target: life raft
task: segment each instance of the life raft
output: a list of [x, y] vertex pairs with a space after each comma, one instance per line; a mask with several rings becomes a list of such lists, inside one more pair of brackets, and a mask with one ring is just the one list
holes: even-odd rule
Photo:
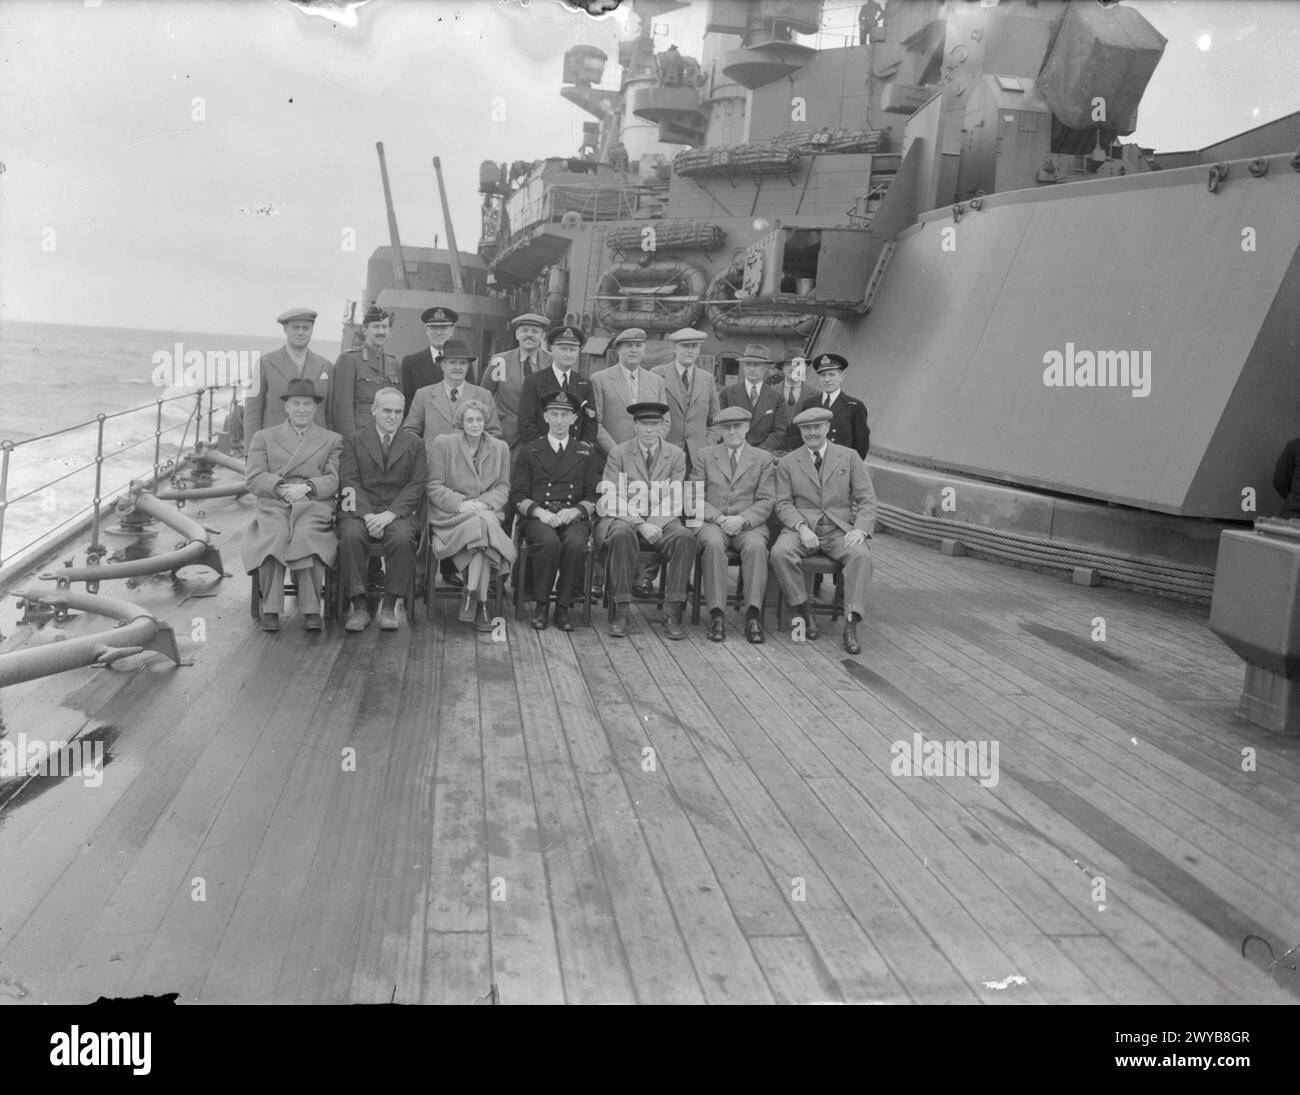
[[743, 299], [736, 298], [744, 275], [744, 258], [743, 254], [716, 275], [708, 287], [708, 320], [718, 336], [754, 336], [767, 338], [806, 339], [814, 332], [818, 318], [817, 314], [799, 313], [766, 309], [762, 310], [746, 309]]
[[[719, 224], [689, 219], [670, 219], [622, 226], [606, 233], [605, 242], [611, 249], [625, 252], [644, 251], [658, 253], [678, 251], [695, 251], [706, 252], [719, 250], [726, 244], [726, 232]], [[648, 239], [653, 241], [653, 247], [645, 246]]]
[[698, 267], [681, 261], [661, 260], [643, 264], [628, 262], [612, 265], [602, 275], [596, 290], [596, 311], [602, 326], [616, 330], [638, 327], [648, 331], [670, 331], [698, 324], [704, 312], [703, 298], [708, 276]]

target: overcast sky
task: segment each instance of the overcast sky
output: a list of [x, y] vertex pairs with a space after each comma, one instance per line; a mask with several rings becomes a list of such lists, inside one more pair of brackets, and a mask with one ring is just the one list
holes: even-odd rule
[[[303, 13], [284, 0], [0, 0], [0, 161], [0, 319], [277, 335], [273, 316], [292, 304], [320, 310], [319, 337], [335, 339], [344, 302], [362, 294], [366, 257], [388, 238], [373, 142], [384, 141], [403, 243], [427, 246], [444, 233], [430, 159], [441, 155], [460, 248], [473, 252], [479, 237], [478, 163], [576, 153], [586, 115], [559, 97], [564, 49], [578, 42], [598, 44], [614, 59], [624, 17], [594, 18], [547, 0], [524, 6], [514, 0], [372, 0], [349, 27]], [[1300, 109], [1300, 0], [1137, 0], [1136, 6], [1170, 41], [1141, 109], [1136, 141], [1164, 149], [1194, 148]], [[697, 54], [703, 2], [663, 23], [686, 54]], [[356, 251], [341, 247], [346, 229], [356, 232]], [[505, 119], [492, 120], [493, 100], [505, 103]], [[851, 5], [836, 4], [839, 22], [849, 22]]]

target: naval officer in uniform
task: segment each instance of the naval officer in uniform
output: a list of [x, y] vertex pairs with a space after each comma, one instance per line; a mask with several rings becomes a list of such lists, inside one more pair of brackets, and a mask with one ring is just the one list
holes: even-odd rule
[[519, 408], [524, 380], [533, 373], [547, 369], [552, 365], [551, 356], [541, 345], [547, 329], [546, 317], [533, 313], [527, 313], [516, 317], [509, 322], [518, 344], [516, 348], [506, 353], [493, 356], [482, 369], [479, 383], [495, 400], [503, 438], [510, 447], [512, 462], [517, 459], [521, 443], [519, 424]]
[[440, 305], [423, 310], [421, 317], [429, 344], [428, 348], [406, 356], [402, 360], [400, 369], [405, 406], [405, 412], [409, 414], [415, 394], [420, 388], [440, 382], [443, 378], [443, 372], [440, 362], [443, 347], [452, 336], [460, 315], [453, 310]]
[[331, 429], [346, 439], [372, 422], [371, 410], [376, 392], [386, 387], [401, 387], [400, 365], [396, 357], [383, 349], [389, 334], [390, 316], [384, 309], [372, 304], [364, 314], [362, 330], [364, 342], [360, 347], [342, 352], [335, 366], [328, 413]]
[[581, 590], [586, 549], [597, 504], [601, 459], [591, 442], [571, 440], [570, 433], [579, 409], [571, 395], [559, 391], [549, 398], [544, 414], [549, 429], [545, 437], [523, 445], [513, 469], [508, 512], [518, 513], [522, 535], [529, 545], [534, 612], [531, 626], [538, 631], [547, 628], [549, 595], [559, 573], [553, 622], [562, 630], [571, 631], [570, 605]]
[[[311, 351], [309, 346], [318, 312], [305, 308], [293, 308], [282, 313], [277, 319], [284, 329], [286, 345], [260, 357], [255, 390], [249, 390], [243, 410], [243, 438], [249, 442], [258, 431], [285, 422], [286, 416], [281, 398], [287, 390], [290, 381], [296, 379], [310, 379], [322, 400], [328, 398], [333, 365], [325, 358]], [[317, 402], [313, 422], [323, 429], [327, 424], [325, 403]]]
[[865, 609], [867, 590], [873, 573], [869, 543], [874, 526], [876, 499], [866, 463], [851, 448], [828, 441], [833, 412], [814, 405], [795, 415], [794, 426], [800, 430], [803, 445], [779, 460], [776, 470], [776, 514], [783, 528], [770, 554], [771, 567], [794, 614], [804, 619], [806, 639], [816, 639], [818, 631], [807, 606], [808, 595], [800, 562], [805, 557], [819, 552], [842, 564], [846, 618], [842, 644], [849, 654], [858, 654], [861, 649], [856, 627]]
[[[813, 363], [822, 385], [822, 395], [806, 397], [800, 409], [817, 406], [830, 410], [832, 415], [829, 437], [831, 443], [850, 447], [864, 460], [869, 450], [870, 433], [865, 404], [841, 391], [844, 370], [848, 367], [847, 359], [836, 353], [826, 353], [817, 356]], [[787, 447], [797, 450], [800, 438], [797, 426], [792, 421], [787, 436]]]
[[552, 355], [551, 367], [533, 373], [523, 380], [518, 409], [519, 441], [528, 443], [546, 434], [550, 430], [544, 416], [544, 410], [552, 395], [561, 390], [569, 394], [577, 405], [577, 419], [571, 427], [571, 438], [594, 443], [597, 437], [598, 426], [591, 380], [577, 373], [576, 367], [581, 347], [586, 341], [585, 335], [576, 327], [563, 326], [554, 328], [547, 334], [546, 341]]

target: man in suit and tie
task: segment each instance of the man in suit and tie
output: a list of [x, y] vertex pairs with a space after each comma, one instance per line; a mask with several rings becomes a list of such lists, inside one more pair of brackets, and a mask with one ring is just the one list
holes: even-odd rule
[[804, 357], [799, 354], [785, 356], [781, 365], [781, 382], [772, 384], [778, 395], [778, 420], [777, 427], [781, 440], [777, 453], [783, 453], [802, 444], [796, 430], [791, 435], [793, 418], [811, 397], [820, 397], [822, 390], [820, 385], [810, 383], [807, 378], [808, 369]]
[[424, 444], [409, 431], [401, 430], [405, 397], [392, 387], [377, 392], [372, 408], [374, 425], [344, 441], [341, 460], [341, 514], [338, 525], [341, 586], [352, 607], [344, 628], [349, 632], [363, 632], [370, 622], [365, 596], [370, 541], [382, 540], [385, 565], [385, 581], [379, 616], [380, 630], [397, 630], [396, 597], [408, 596], [413, 584], [416, 544], [420, 535], [415, 512], [426, 490], [427, 470]]
[[[819, 395], [807, 397], [801, 405], [801, 410], [811, 406], [819, 406], [832, 412], [829, 439], [831, 443], [850, 447], [864, 460], [869, 450], [870, 433], [865, 405], [859, 400], [841, 391], [843, 373], [848, 365], [847, 359], [836, 353], [826, 353], [817, 356], [813, 364], [821, 381], [823, 390]], [[798, 448], [799, 437], [797, 428], [792, 423], [787, 433], [787, 444], [790, 449]]]
[[628, 632], [633, 574], [639, 550], [656, 550], [667, 562], [665, 637], [675, 640], [685, 638], [682, 622], [688, 579], [696, 548], [695, 536], [683, 525], [686, 468], [684, 451], [662, 438], [662, 428], [667, 404], [642, 401], [627, 408], [635, 422], [636, 438], [615, 446], [606, 462], [598, 511], [601, 515], [596, 534], [597, 547], [607, 547], [610, 591], [615, 605], [615, 617], [610, 629], [610, 637], [625, 637]]
[[739, 382], [725, 387], [720, 396], [720, 408], [739, 407], [748, 411], [750, 415], [748, 434], [745, 439], [749, 445], [771, 452], [784, 450], [785, 433], [781, 423], [781, 391], [766, 382], [774, 364], [763, 347], [756, 345], [748, 345], [739, 360], [742, 375]]
[[596, 508], [601, 461], [592, 443], [572, 440], [570, 436], [579, 408], [569, 393], [559, 392], [550, 397], [544, 413], [548, 426], [547, 436], [524, 445], [513, 467], [508, 511], [518, 513], [522, 537], [528, 542], [534, 605], [532, 628], [543, 631], [547, 626], [549, 596], [555, 586], [554, 624], [561, 630], [573, 631], [570, 609], [574, 596], [581, 594], [586, 549]]
[[714, 422], [722, 430], [723, 444], [702, 449], [694, 476], [703, 482], [704, 492], [699, 515], [703, 522], [696, 534], [702, 561], [703, 596], [710, 613], [709, 640], [724, 642], [728, 567], [727, 552], [734, 549], [741, 556], [741, 574], [747, 601], [745, 633], [749, 643], [764, 642], [762, 618], [768, 571], [769, 519], [775, 502], [775, 459], [771, 453], [746, 442], [751, 428], [751, 413], [743, 406], [723, 407]]
[[551, 355], [542, 348], [542, 341], [547, 329], [547, 319], [542, 315], [527, 313], [509, 321], [518, 344], [516, 348], [506, 353], [493, 356], [482, 371], [480, 386], [491, 394], [495, 400], [504, 438], [510, 447], [512, 464], [516, 460], [521, 442], [519, 423], [519, 405], [525, 378], [533, 373], [545, 370], [551, 366]]
[[[260, 357], [258, 374], [254, 388], [249, 391], [243, 409], [243, 440], [248, 444], [256, 432], [283, 423], [286, 417], [282, 397], [293, 379], [308, 379], [312, 381], [317, 395], [328, 398], [333, 364], [308, 348], [313, 334], [317, 311], [295, 307], [282, 313], [277, 320], [283, 327], [286, 341], [285, 346]], [[315, 404], [313, 420], [321, 428], [327, 427], [326, 403]]]
[[552, 357], [550, 367], [535, 372], [524, 379], [520, 395], [518, 413], [519, 441], [527, 444], [547, 434], [550, 429], [544, 415], [546, 406], [555, 392], [566, 391], [578, 406], [576, 419], [571, 428], [571, 438], [592, 443], [596, 441], [598, 426], [591, 381], [576, 372], [579, 351], [587, 338], [577, 327], [561, 326], [552, 329], [545, 338]]
[[634, 421], [627, 411], [627, 407], [638, 402], [664, 402], [664, 384], [661, 376], [642, 367], [647, 337], [645, 331], [639, 328], [627, 328], [612, 340], [618, 356], [618, 363], [593, 374], [591, 380], [598, 427], [596, 443], [601, 454], [606, 458], [616, 445], [632, 439], [635, 434]]
[[400, 387], [400, 364], [395, 356], [384, 349], [390, 329], [390, 315], [377, 305], [372, 305], [363, 313], [363, 345], [343, 352], [335, 365], [327, 413], [331, 428], [345, 439], [371, 422], [371, 409], [375, 394], [383, 387]]
[[420, 388], [440, 382], [444, 378], [440, 362], [443, 347], [452, 336], [460, 315], [452, 309], [440, 305], [423, 310], [421, 317], [429, 343], [428, 348], [406, 356], [402, 359], [400, 370], [406, 413], [410, 411], [415, 394]]
[[246, 461], [246, 486], [257, 498], [257, 509], [242, 541], [241, 554], [247, 572], [258, 571], [261, 592], [260, 625], [264, 631], [277, 632], [284, 599], [284, 576], [286, 568], [294, 573], [298, 600], [308, 631], [322, 631], [321, 590], [325, 567], [334, 561], [338, 543], [331, 527], [337, 490], [342, 440], [338, 435], [315, 424], [314, 415], [322, 400], [310, 378], [291, 379], [280, 398], [286, 407], [287, 420], [253, 434]]
[[674, 345], [676, 359], [674, 363], [657, 366], [654, 370], [663, 380], [671, 420], [666, 440], [685, 451], [689, 473], [704, 446], [717, 443], [720, 435], [712, 424], [720, 408], [718, 393], [713, 376], [695, 367], [707, 334], [699, 330], [684, 328], [667, 335], [667, 340]]
[[466, 381], [466, 377], [475, 358], [461, 339], [451, 339], [444, 344], [440, 361], [444, 376], [439, 383], [426, 386], [417, 391], [402, 427], [426, 439], [460, 431], [454, 422], [458, 404], [468, 398], [477, 398], [487, 409], [485, 433], [501, 440], [503, 432], [492, 398], [484, 389]]
[[783, 528], [770, 554], [771, 566], [795, 615], [803, 618], [806, 639], [816, 639], [817, 628], [807, 608], [807, 592], [800, 563], [805, 556], [821, 553], [844, 565], [846, 625], [843, 634], [844, 650], [853, 655], [861, 652], [856, 626], [865, 609], [867, 590], [873, 573], [869, 544], [874, 526], [876, 499], [867, 466], [854, 450], [828, 441], [832, 411], [815, 405], [803, 410], [793, 419], [804, 445], [780, 459], [776, 471], [776, 513]]

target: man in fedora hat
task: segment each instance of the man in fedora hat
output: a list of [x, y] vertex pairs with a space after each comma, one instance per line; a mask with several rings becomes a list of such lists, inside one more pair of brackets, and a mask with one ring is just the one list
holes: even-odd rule
[[[816, 355], [812, 363], [822, 386], [822, 393], [805, 398], [800, 410], [816, 405], [831, 411], [832, 415], [829, 437], [830, 442], [852, 448], [864, 460], [869, 450], [870, 433], [865, 404], [841, 390], [844, 370], [848, 367], [848, 360], [835, 352]], [[786, 437], [787, 448], [798, 448], [799, 439], [797, 427], [792, 422]]]
[[[766, 383], [775, 364], [763, 346], [752, 344], [747, 346], [739, 359], [741, 374], [738, 382], [725, 387], [720, 396], [720, 408], [738, 407], [748, 411], [750, 416], [748, 433], [745, 440], [748, 445], [771, 452], [782, 451], [785, 444], [785, 432], [780, 418], [781, 390]], [[715, 426], [720, 420], [715, 418]]]
[[409, 413], [415, 394], [420, 388], [440, 382], [443, 378], [443, 371], [439, 362], [443, 346], [453, 335], [459, 316], [453, 309], [443, 306], [434, 306], [424, 310], [421, 315], [429, 345], [426, 349], [404, 356], [400, 368], [405, 407], [405, 411]]
[[451, 339], [444, 343], [440, 362], [444, 375], [441, 382], [426, 386], [418, 390], [403, 426], [429, 441], [434, 437], [459, 431], [454, 420], [459, 404], [469, 398], [478, 399], [487, 409], [485, 432], [500, 440], [503, 436], [502, 428], [491, 395], [484, 389], [465, 380], [475, 359], [462, 339]]
[[781, 363], [781, 382], [772, 384], [778, 395], [777, 429], [780, 435], [779, 454], [798, 447], [801, 443], [798, 433], [792, 426], [792, 419], [810, 398], [819, 397], [823, 393], [820, 385], [810, 382], [816, 376], [808, 367], [804, 356], [797, 354], [786, 354]]
[[710, 613], [709, 640], [724, 641], [728, 567], [727, 550], [740, 554], [742, 579], [747, 602], [745, 633], [749, 643], [764, 642], [762, 615], [767, 585], [769, 529], [768, 524], [775, 502], [775, 459], [770, 452], [746, 442], [751, 428], [751, 413], [743, 406], [723, 407], [715, 420], [723, 435], [723, 444], [703, 448], [694, 475], [705, 483], [700, 515], [703, 522], [696, 533], [702, 565], [703, 596]]
[[528, 443], [548, 433], [550, 428], [544, 416], [545, 408], [556, 391], [566, 391], [577, 405], [577, 417], [571, 428], [572, 439], [594, 443], [597, 435], [597, 420], [594, 405], [591, 381], [576, 370], [580, 350], [587, 338], [578, 328], [566, 325], [553, 328], [546, 336], [546, 343], [551, 352], [550, 367], [536, 371], [523, 380], [518, 409], [519, 441]]
[[719, 398], [713, 376], [695, 367], [707, 336], [705, 332], [690, 328], [682, 328], [668, 335], [666, 340], [674, 345], [675, 359], [674, 363], [657, 366], [654, 370], [663, 380], [671, 420], [666, 440], [685, 450], [689, 473], [703, 446], [718, 442], [720, 435], [712, 424], [720, 408]]
[[257, 509], [241, 544], [242, 559], [247, 571], [258, 570], [261, 591], [260, 626], [267, 631], [278, 631], [283, 608], [285, 568], [294, 571], [298, 600], [308, 630], [322, 630], [321, 589], [324, 568], [336, 559], [337, 541], [331, 526], [338, 487], [342, 437], [315, 424], [314, 415], [322, 400], [310, 378], [290, 379], [282, 399], [288, 420], [253, 434], [246, 461], [246, 487], [258, 497]]
[[364, 313], [362, 330], [363, 344], [343, 352], [335, 364], [333, 382], [327, 415], [332, 429], [344, 437], [349, 437], [371, 421], [371, 409], [375, 394], [384, 387], [401, 387], [400, 365], [396, 357], [384, 349], [389, 334], [390, 316], [384, 309], [372, 304]]
[[519, 423], [519, 406], [524, 381], [528, 375], [547, 369], [551, 364], [551, 355], [541, 347], [548, 325], [545, 317], [533, 312], [513, 317], [509, 324], [518, 344], [515, 349], [492, 357], [483, 367], [480, 377], [480, 386], [491, 394], [495, 401], [503, 432], [503, 438], [510, 446], [512, 462], [516, 459], [521, 442]]
[[846, 623], [843, 634], [843, 646], [850, 655], [861, 652], [856, 626], [865, 610], [867, 590], [873, 573], [869, 543], [874, 527], [876, 499], [867, 466], [854, 450], [828, 441], [833, 412], [815, 405], [802, 410], [793, 420], [804, 444], [781, 459], [776, 467], [776, 514], [783, 528], [770, 554], [771, 567], [795, 616], [803, 619], [806, 639], [815, 639], [819, 631], [807, 607], [808, 595], [802, 572], [801, 559], [819, 553], [843, 564]]
[[260, 357], [254, 388], [249, 390], [243, 409], [243, 438], [248, 442], [259, 430], [279, 424], [285, 420], [283, 398], [290, 380], [304, 378], [313, 381], [316, 393], [324, 399], [314, 407], [314, 422], [324, 428], [327, 424], [324, 397], [328, 397], [333, 366], [327, 359], [308, 349], [318, 312], [305, 308], [291, 308], [276, 318], [284, 330], [286, 345]]
[[[352, 607], [344, 628], [349, 632], [363, 631], [370, 622], [366, 601], [367, 575], [370, 542], [377, 541], [383, 544], [385, 579], [379, 617], [380, 630], [397, 630], [396, 598], [409, 596], [414, 581], [415, 549], [420, 534], [416, 513], [425, 493], [427, 477], [425, 446], [409, 431], [401, 430], [405, 398], [396, 388], [384, 388], [374, 396], [372, 426], [344, 440], [341, 461], [341, 513], [338, 523], [340, 584]], [[406, 604], [408, 617], [413, 606]]]
[[544, 413], [548, 426], [547, 436], [523, 445], [513, 468], [508, 512], [518, 513], [522, 538], [528, 543], [534, 605], [532, 627], [540, 631], [547, 627], [549, 597], [555, 587], [554, 624], [564, 632], [574, 629], [569, 613], [574, 596], [580, 596], [587, 545], [596, 508], [601, 461], [592, 444], [569, 436], [579, 410], [574, 398], [564, 391], [551, 395]]

